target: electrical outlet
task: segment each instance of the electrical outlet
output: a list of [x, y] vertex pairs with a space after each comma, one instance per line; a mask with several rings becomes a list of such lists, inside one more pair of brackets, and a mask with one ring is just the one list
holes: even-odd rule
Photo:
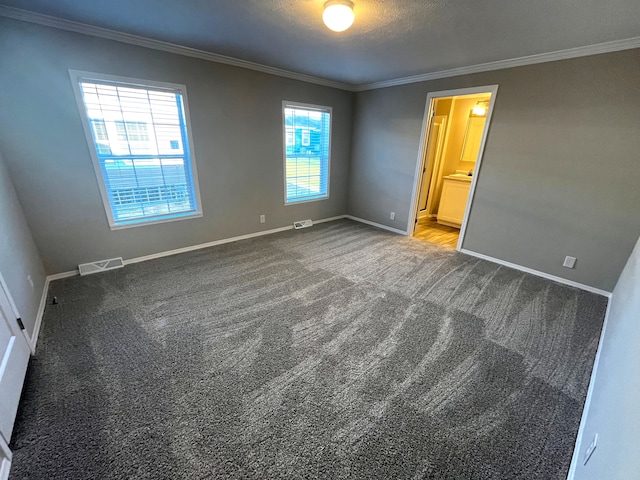
[[390, 218], [391, 220], [395, 220], [395, 212], [391, 212], [390, 214]]
[[574, 268], [577, 259], [575, 258], [577, 257], [566, 256], [564, 261], [563, 263], [563, 267], [572, 268], [570, 269]]
[[263, 214], [261, 214], [260, 217], [260, 223], [265, 223], [266, 221], [266, 216]]
[[28, 274], [27, 278], [27, 282], [28, 281], [32, 289], [34, 288], [34, 284], [32, 279], [30, 274], [29, 276]]
[[598, 436], [598, 434], [596, 433], [591, 443], [585, 452], [583, 464], [586, 465], [595, 450], [597, 446]]

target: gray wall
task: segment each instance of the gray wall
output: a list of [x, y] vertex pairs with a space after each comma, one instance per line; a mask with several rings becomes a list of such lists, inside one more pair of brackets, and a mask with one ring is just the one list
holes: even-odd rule
[[[640, 364], [640, 316], [640, 240], [639, 240], [621, 275], [612, 296], [608, 321], [600, 353], [600, 359], [596, 374], [594, 388], [582, 437], [577, 466], [574, 477], [578, 480], [623, 480], [640, 478], [640, 457], [638, 453], [638, 433], [640, 429], [640, 378], [637, 371]], [[583, 465], [584, 453], [593, 439], [595, 433], [599, 434], [597, 447], [587, 465]]]
[[[21, 206], [10, 178], [4, 160], [0, 154], [0, 272], [5, 280], [11, 296], [25, 325], [25, 330], [31, 339], [33, 333], [37, 314], [46, 278], [45, 270], [26, 221]], [[29, 274], [33, 282], [33, 288], [27, 280]]]
[[[427, 92], [494, 84], [500, 84], [463, 249], [464, 248], [611, 292], [640, 232], [640, 218], [637, 207], [640, 202], [640, 49], [362, 92], [356, 96], [353, 148], [350, 177], [348, 212], [352, 215], [404, 230], [407, 223]], [[574, 270], [560, 267], [566, 254], [579, 259]], [[396, 211], [396, 221], [389, 220], [390, 211]]]
[[[0, 17], [0, 83], [3, 93], [0, 115], [0, 145], [46, 268], [49, 274], [75, 269], [79, 263], [119, 256], [130, 258], [288, 225], [299, 219], [320, 219], [346, 213], [353, 102], [352, 93], [192, 58], [81, 35]], [[69, 68], [187, 85], [192, 128], [204, 217], [115, 231], [109, 229], [68, 73]], [[333, 124], [330, 191], [329, 200], [284, 207], [282, 119], [281, 104], [283, 100], [333, 106]], [[266, 214], [267, 224], [259, 224], [259, 214]]]

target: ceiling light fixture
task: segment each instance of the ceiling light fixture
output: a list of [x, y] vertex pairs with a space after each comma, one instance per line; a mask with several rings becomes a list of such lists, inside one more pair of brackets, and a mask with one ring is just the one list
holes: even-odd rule
[[341, 32], [346, 30], [353, 24], [355, 16], [353, 11], [354, 3], [349, 0], [328, 0], [324, 7], [323, 20], [326, 26], [333, 31], [337, 32]]

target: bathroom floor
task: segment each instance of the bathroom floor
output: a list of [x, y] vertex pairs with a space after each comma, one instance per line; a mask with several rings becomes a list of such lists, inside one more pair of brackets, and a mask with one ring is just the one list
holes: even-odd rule
[[432, 243], [450, 249], [456, 249], [460, 231], [459, 229], [443, 225], [437, 223], [435, 218], [428, 218], [420, 218], [414, 234], [414, 238]]

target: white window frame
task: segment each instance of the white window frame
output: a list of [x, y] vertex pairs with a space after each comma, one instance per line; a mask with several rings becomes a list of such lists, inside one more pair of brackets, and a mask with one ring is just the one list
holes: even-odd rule
[[[74, 92], [91, 158], [110, 229], [117, 230], [202, 217], [203, 214], [192, 134], [187, 90], [185, 85], [91, 72], [75, 70], [69, 70], [72, 86]], [[80, 78], [88, 80], [104, 81], [130, 85], [134, 87], [166, 89], [177, 92], [182, 96], [184, 112], [186, 133], [189, 144], [189, 158], [197, 210], [193, 212], [187, 212], [183, 215], [178, 214], [169, 218], [162, 218], [146, 220], [143, 218], [135, 222], [124, 224], [117, 224], [113, 216], [94, 141], [79, 82]]]
[[[313, 202], [328, 200], [330, 197], [330, 190], [332, 139], [333, 134], [332, 130], [333, 118], [333, 114], [332, 107], [282, 100], [282, 120], [283, 142], [283, 166], [284, 206], [291, 206]], [[287, 138], [286, 115], [285, 110], [287, 107], [309, 109], [329, 113], [330, 117], [329, 122], [329, 136], [327, 150], [328, 150], [327, 169], [327, 196], [320, 198], [297, 201], [287, 201], [287, 153], [286, 149], [287, 145]], [[295, 129], [294, 131], [294, 139], [295, 137]]]

